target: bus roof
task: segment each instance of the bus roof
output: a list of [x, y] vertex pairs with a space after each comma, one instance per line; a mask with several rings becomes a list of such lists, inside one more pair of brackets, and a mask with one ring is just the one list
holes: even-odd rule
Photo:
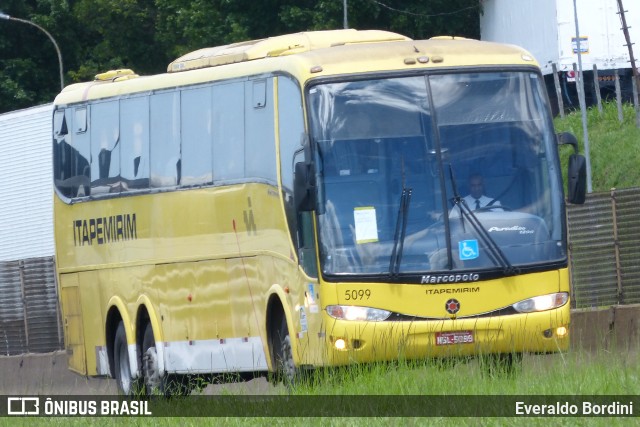
[[303, 83], [312, 78], [382, 71], [405, 70], [425, 68], [452, 68], [464, 66], [495, 66], [520, 65], [539, 66], [532, 56], [522, 48], [514, 46], [454, 37], [437, 37], [426, 40], [414, 40], [396, 33], [373, 30], [361, 31], [350, 29], [298, 33], [202, 49], [186, 54], [169, 64], [167, 73], [150, 76], [138, 76], [130, 70], [113, 70], [97, 75], [95, 81], [69, 85], [56, 97], [55, 104], [71, 104], [91, 99], [98, 99], [228, 79], [279, 72], [287, 73], [295, 76]]
[[411, 40], [409, 38], [395, 33], [375, 30], [361, 31], [350, 29], [348, 30], [305, 32], [279, 36], [258, 40], [243, 42], [217, 47], [201, 49], [187, 54], [177, 59], [168, 66], [168, 72], [175, 72], [198, 68], [214, 66], [278, 56], [288, 55], [349, 44], [390, 42]]

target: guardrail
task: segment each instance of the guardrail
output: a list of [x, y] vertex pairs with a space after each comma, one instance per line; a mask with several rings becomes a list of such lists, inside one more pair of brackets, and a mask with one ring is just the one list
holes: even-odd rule
[[577, 308], [586, 308], [605, 307], [640, 303], [640, 187], [621, 190], [613, 189], [609, 192], [595, 193], [589, 194], [584, 205], [569, 205], [568, 210], [570, 262], [572, 274], [572, 307]]

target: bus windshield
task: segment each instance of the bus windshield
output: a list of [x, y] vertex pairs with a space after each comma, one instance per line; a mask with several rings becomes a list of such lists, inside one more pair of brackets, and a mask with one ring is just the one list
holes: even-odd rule
[[316, 148], [315, 160], [318, 188], [317, 218], [321, 268], [324, 275], [353, 275], [422, 274], [471, 271], [498, 274], [513, 269], [537, 269], [554, 268], [566, 259], [563, 222], [564, 206], [555, 137], [540, 75], [522, 70], [503, 70], [327, 82], [313, 86], [308, 91], [311, 137]]

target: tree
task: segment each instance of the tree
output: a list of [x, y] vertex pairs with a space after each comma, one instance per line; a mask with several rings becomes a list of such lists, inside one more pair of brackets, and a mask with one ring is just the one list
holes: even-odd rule
[[[343, 0], [62, 0], [3, 0], [3, 13], [34, 22], [47, 29], [58, 42], [64, 61], [66, 84], [93, 79], [96, 74], [112, 69], [130, 68], [139, 74], [152, 74], [164, 72], [168, 64], [177, 57], [199, 48], [302, 31], [338, 29], [343, 27]], [[26, 25], [9, 21], [0, 21], [0, 113], [51, 102], [59, 90], [59, 73], [56, 53], [45, 35]], [[427, 38], [437, 35], [456, 35], [479, 38], [479, 1], [473, 0], [348, 0], [348, 21], [350, 28], [390, 30], [418, 39]]]
[[[0, 112], [15, 110], [48, 102], [60, 89], [60, 73], [57, 52], [45, 33], [30, 25], [12, 20], [0, 20], [0, 67], [3, 71], [0, 75]], [[56, 14], [65, 13], [61, 10], [45, 9], [46, 14], [39, 14], [35, 13], [37, 9], [33, 2], [9, 1], [4, 7], [3, 13], [30, 21], [43, 28], [47, 28], [50, 33], [55, 34], [54, 27]], [[59, 38], [54, 35], [55, 40]]]

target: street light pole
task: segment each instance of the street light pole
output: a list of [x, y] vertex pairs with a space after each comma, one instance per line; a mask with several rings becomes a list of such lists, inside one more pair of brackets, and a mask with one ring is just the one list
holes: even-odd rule
[[576, 3], [576, 0], [573, 0], [576, 37], [576, 52], [578, 60], [578, 72], [576, 78], [576, 82], [578, 93], [579, 103], [582, 115], [583, 133], [586, 164], [587, 194], [592, 192], [592, 180], [589, 143], [589, 137], [587, 123], [586, 107], [584, 95], [584, 85], [582, 63], [582, 56], [580, 44], [580, 36], [578, 15]]
[[347, 0], [343, 0], [343, 27], [344, 29], [348, 29], [348, 9]]
[[10, 16], [1, 12], [0, 13], [0, 19], [21, 22], [33, 26], [37, 28], [46, 34], [53, 44], [56, 50], [58, 58], [59, 66], [60, 78], [60, 82], [61, 90], [64, 89], [63, 65], [61, 52], [55, 40], [50, 33], [40, 26], [30, 21]]

